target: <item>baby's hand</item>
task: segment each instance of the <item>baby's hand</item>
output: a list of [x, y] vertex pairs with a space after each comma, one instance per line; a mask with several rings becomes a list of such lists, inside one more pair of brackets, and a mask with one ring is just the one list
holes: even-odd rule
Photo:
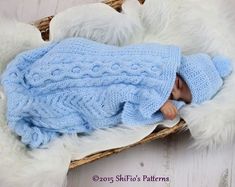
[[178, 111], [174, 104], [170, 101], [168, 99], [168, 102], [167, 100], [165, 104], [164, 102], [164, 104], [160, 109], [160, 110], [163, 114], [166, 119], [168, 119], [173, 120], [177, 115]]

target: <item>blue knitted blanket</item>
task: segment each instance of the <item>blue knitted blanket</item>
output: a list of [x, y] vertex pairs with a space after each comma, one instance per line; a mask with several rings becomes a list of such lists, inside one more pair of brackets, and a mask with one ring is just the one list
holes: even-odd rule
[[39, 147], [47, 143], [52, 139], [65, 133], [88, 133], [94, 129], [110, 127], [123, 123], [130, 125], [138, 125], [155, 123], [163, 120], [162, 114], [158, 111], [168, 98], [173, 87], [176, 76], [177, 69], [179, 68], [181, 56], [180, 49], [174, 46], [169, 46], [157, 44], [140, 44], [122, 47], [109, 46], [92, 41], [80, 38], [71, 38], [60, 42], [49, 44], [37, 49], [32, 50], [19, 54], [8, 66], [2, 77], [2, 81], [7, 97], [7, 117], [9, 126], [21, 137], [21, 141], [33, 148]]

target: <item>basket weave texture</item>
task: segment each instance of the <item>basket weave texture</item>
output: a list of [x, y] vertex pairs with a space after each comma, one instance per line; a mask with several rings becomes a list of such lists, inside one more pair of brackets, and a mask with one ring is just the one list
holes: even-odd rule
[[[170, 128], [164, 128], [153, 131], [152, 133], [140, 141], [130, 145], [119, 148], [110, 149], [110, 150], [103, 151], [87, 156], [82, 159], [73, 161], [70, 164], [69, 169], [72, 169], [87, 163], [89, 163], [104, 157], [106, 157], [113, 154], [118, 153], [129, 148], [139, 144], [142, 144], [153, 141], [153, 140], [163, 138], [171, 134], [177, 133], [178, 132], [184, 129], [185, 125], [185, 123], [182, 119], [179, 123], [174, 126]], [[40, 31], [44, 40], [48, 40], [49, 38], [49, 24], [53, 16], [49, 16], [49, 17], [44, 18], [37, 21], [33, 23]], [[120, 12], [121, 11], [121, 7], [124, 0], [106, 0], [102, 2], [107, 4], [116, 10]], [[139, 0], [140, 3], [143, 4], [145, 0]]]

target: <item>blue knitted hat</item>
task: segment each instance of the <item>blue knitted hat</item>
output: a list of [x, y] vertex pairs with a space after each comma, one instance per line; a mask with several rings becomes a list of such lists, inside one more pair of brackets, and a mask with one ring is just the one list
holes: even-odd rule
[[182, 58], [180, 67], [178, 72], [179, 74], [184, 80], [187, 84], [191, 92], [192, 96], [192, 103], [196, 103], [199, 104], [203, 102], [212, 98], [219, 90], [223, 84], [223, 78], [227, 77], [232, 71], [232, 66], [230, 60], [226, 58], [223, 56], [217, 56], [213, 58], [205, 54], [195, 54], [197, 55], [183, 56]]

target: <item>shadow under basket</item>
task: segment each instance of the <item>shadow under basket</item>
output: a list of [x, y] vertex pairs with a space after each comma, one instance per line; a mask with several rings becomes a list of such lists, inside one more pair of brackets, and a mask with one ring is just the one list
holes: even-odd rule
[[[153, 132], [143, 139], [133, 144], [119, 148], [116, 148], [107, 150], [92, 154], [83, 158], [79, 160], [75, 160], [70, 163], [69, 169], [72, 169], [87, 163], [89, 163], [99, 159], [113, 154], [118, 153], [131, 147], [135, 146], [139, 144], [143, 144], [158, 139], [163, 138], [171, 134], [174, 134], [181, 131], [185, 128], [186, 124], [183, 120], [180, 120], [180, 122], [174, 126], [169, 128], [167, 127], [160, 126], [156, 128]], [[48, 40], [49, 38], [49, 24], [53, 16], [49, 16], [49, 17], [44, 18], [33, 23], [40, 31], [44, 40]], [[107, 4], [116, 10], [120, 12], [121, 11], [121, 7], [124, 0], [107, 0], [102, 2]], [[140, 3], [143, 4], [145, 0], [139, 0]]]

